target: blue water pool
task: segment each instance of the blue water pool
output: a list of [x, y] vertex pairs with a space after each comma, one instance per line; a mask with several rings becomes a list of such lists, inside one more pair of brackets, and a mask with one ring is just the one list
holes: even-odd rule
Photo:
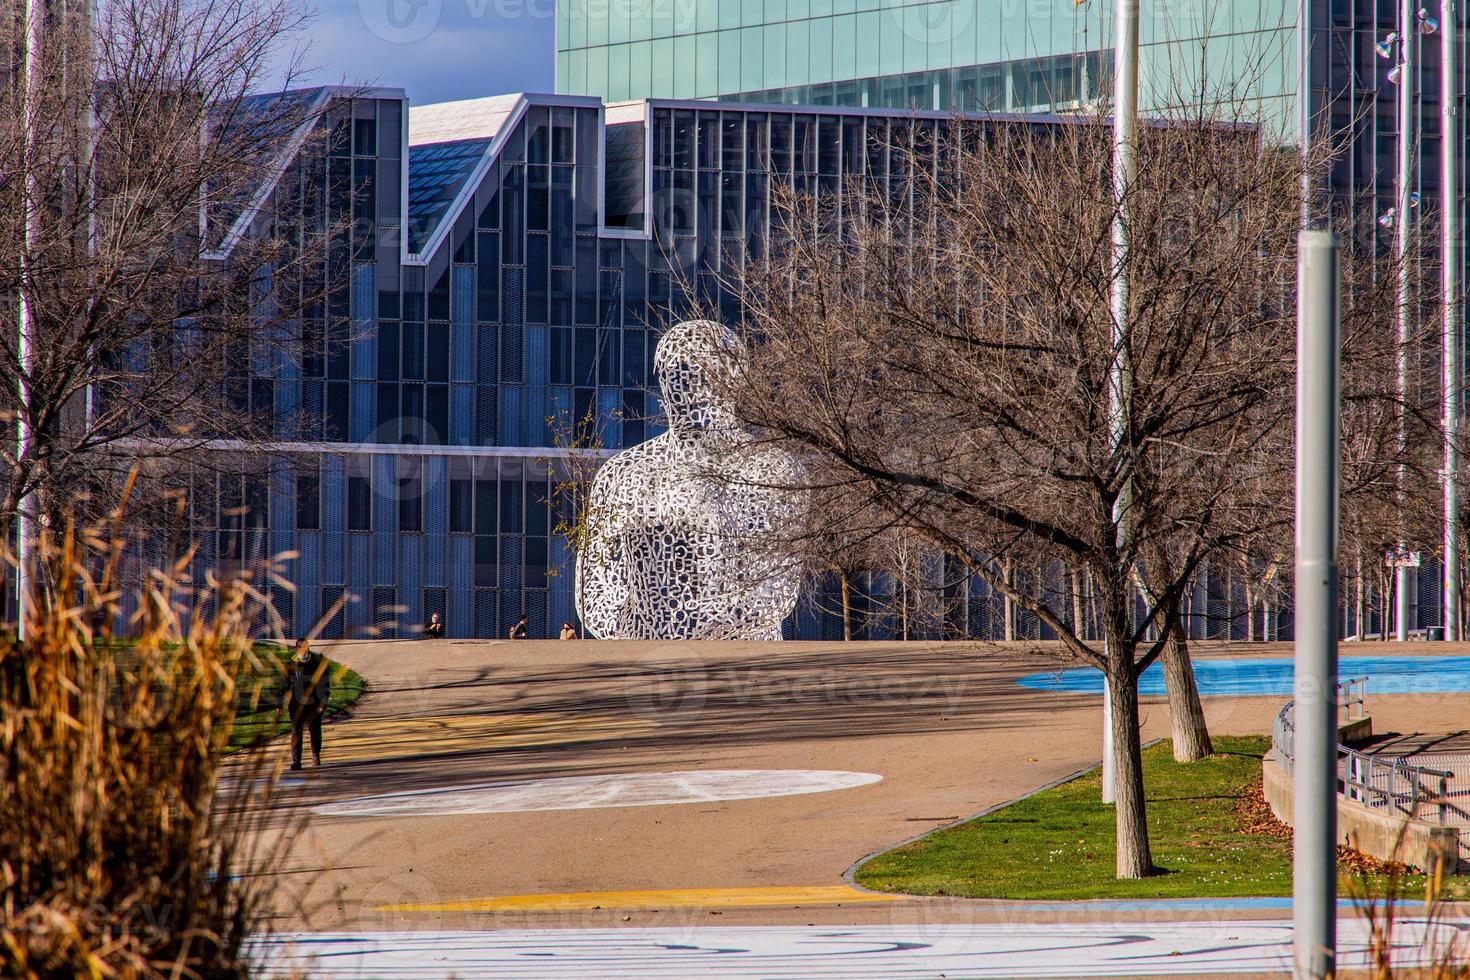
[[[1341, 656], [1339, 674], [1342, 679], [1369, 675], [1369, 694], [1470, 692], [1470, 657], [1382, 656]], [[1201, 695], [1259, 696], [1291, 696], [1293, 689], [1293, 660], [1289, 658], [1262, 658], [1254, 659], [1200, 659], [1193, 663]], [[1021, 686], [1041, 690], [1101, 694], [1103, 674], [1089, 666], [1053, 672], [1034, 673], [1018, 679]], [[1155, 663], [1146, 670], [1140, 680], [1141, 695], [1165, 695], [1165, 687], [1160, 665]]]

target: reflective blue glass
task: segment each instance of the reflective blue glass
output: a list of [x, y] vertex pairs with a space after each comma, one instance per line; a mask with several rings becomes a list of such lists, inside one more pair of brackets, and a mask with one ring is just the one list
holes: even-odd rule
[[475, 166], [485, 154], [490, 144], [489, 140], [475, 140], [465, 142], [409, 147], [409, 252], [417, 252], [425, 246], [452, 203], [463, 188]]

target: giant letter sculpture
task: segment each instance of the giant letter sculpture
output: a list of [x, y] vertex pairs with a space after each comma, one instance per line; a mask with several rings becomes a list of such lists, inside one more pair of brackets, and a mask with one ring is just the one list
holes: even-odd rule
[[669, 431], [614, 456], [596, 473], [588, 500], [586, 537], [576, 563], [578, 612], [587, 628], [599, 638], [780, 640], [781, 624], [794, 608], [801, 582], [797, 563], [771, 551], [771, 533], [791, 518], [795, 467], [789, 454], [756, 443], [719, 398], [714, 380], [738, 363], [741, 341], [730, 329], [710, 321], [687, 321], [668, 329], [659, 341], [655, 358]]

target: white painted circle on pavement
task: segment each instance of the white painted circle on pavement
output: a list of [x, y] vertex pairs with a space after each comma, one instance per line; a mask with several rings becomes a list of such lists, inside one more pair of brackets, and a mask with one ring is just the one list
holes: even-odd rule
[[882, 780], [880, 774], [822, 770], [707, 770], [701, 771], [636, 773], [522, 780], [370, 796], [319, 805], [312, 809], [317, 814], [336, 816], [416, 816], [537, 811], [698, 803], [807, 794], [854, 788]]

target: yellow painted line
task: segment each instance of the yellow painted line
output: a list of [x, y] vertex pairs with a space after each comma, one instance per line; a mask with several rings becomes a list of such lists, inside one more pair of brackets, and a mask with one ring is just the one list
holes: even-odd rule
[[603, 909], [617, 910], [805, 905], [831, 905], [896, 901], [903, 896], [870, 893], [842, 886], [801, 886], [613, 891], [553, 894], [500, 896], [435, 903], [378, 906], [374, 911], [407, 913], [420, 912], [576, 911]]
[[366, 761], [504, 748], [572, 744], [631, 737], [657, 727], [656, 721], [608, 716], [528, 713], [524, 714], [472, 714], [423, 716], [400, 719], [350, 720], [341, 725], [329, 725], [324, 732], [324, 757], [329, 761]]

